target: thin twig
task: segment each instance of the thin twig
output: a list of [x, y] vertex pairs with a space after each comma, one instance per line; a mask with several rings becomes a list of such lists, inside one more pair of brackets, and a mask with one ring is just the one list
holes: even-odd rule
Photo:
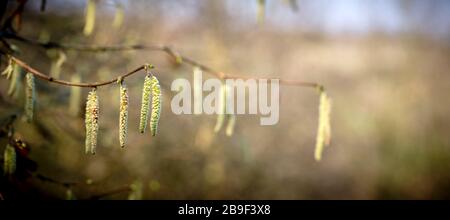
[[[110, 52], [132, 50], [137, 50], [158, 51], [163, 52], [182, 63], [197, 67], [203, 71], [222, 79], [259, 79], [261, 78], [245, 77], [240, 75], [226, 74], [215, 70], [194, 60], [189, 57], [181, 55], [168, 46], [154, 45], [140, 45], [142, 44], [128, 45], [100, 46], [94, 45], [68, 45], [50, 41], [46, 43], [44, 43], [34, 40], [26, 38], [13, 34], [3, 34], [3, 37], [20, 41], [29, 44], [48, 49], [75, 50], [85, 52]], [[116, 81], [115, 79], [102, 83], [97, 83], [93, 84], [87, 83], [80, 83], [76, 84], [65, 81], [53, 79], [44, 74], [38, 74], [46, 77], [39, 77], [46, 80], [51, 79], [59, 84], [86, 87], [92, 87], [110, 84]], [[308, 82], [296, 80], [290, 80], [280, 79], [280, 84], [296, 86], [318, 88], [324, 87], [316, 82]], [[125, 75], [128, 76], [132, 74], [136, 71], [142, 70], [143, 65], [136, 70]], [[20, 65], [27, 69], [32, 67]], [[26, 64], [23, 61], [22, 64]]]
[[148, 64], [140, 66], [134, 70], [130, 72], [124, 74], [120, 76], [110, 80], [104, 82], [94, 83], [77, 83], [56, 79], [54, 79], [54, 78], [42, 73], [39, 71], [33, 68], [23, 61], [14, 56], [10, 56], [10, 57], [16, 64], [21, 66], [23, 68], [28, 72], [34, 75], [39, 78], [50, 82], [67, 86], [88, 87], [98, 87], [114, 83], [116, 83], [119, 77], [123, 79], [135, 73], [145, 69], [149, 66]]
[[48, 182], [63, 186], [65, 187], [69, 187], [74, 186], [78, 184], [77, 182], [64, 182], [48, 177], [41, 174], [36, 174], [32, 176], [34, 176], [38, 179], [45, 182]]
[[121, 188], [114, 189], [110, 191], [101, 193], [96, 195], [95, 195], [92, 196], [86, 199], [90, 200], [97, 200], [104, 197], [120, 193], [127, 192], [128, 192], [132, 190], [130, 186], [128, 184], [127, 186], [119, 187]]

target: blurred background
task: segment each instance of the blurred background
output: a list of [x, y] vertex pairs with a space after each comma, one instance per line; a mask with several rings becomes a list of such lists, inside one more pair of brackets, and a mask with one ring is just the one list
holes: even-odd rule
[[[68, 190], [79, 199], [317, 199], [450, 199], [450, 122], [448, 96], [450, 92], [450, 2], [445, 0], [342, 0], [338, 1], [316, 0], [267, 0], [263, 6], [255, 0], [242, 0], [96, 1], [95, 27], [89, 36], [83, 35], [86, 1], [47, 0], [45, 11], [40, 11], [41, 1], [29, 1], [25, 6], [18, 35], [43, 42], [53, 41], [68, 44], [120, 45], [124, 44], [169, 45], [181, 54], [217, 70], [249, 77], [268, 77], [317, 82], [324, 85], [333, 101], [331, 117], [332, 143], [325, 149], [321, 163], [313, 158], [318, 116], [318, 92], [311, 88], [284, 86], [280, 88], [280, 122], [273, 126], [260, 126], [258, 115], [238, 116], [234, 135], [228, 138], [223, 130], [216, 134], [213, 130], [216, 119], [214, 115], [176, 115], [171, 112], [170, 100], [176, 93], [169, 90], [172, 80], [179, 78], [192, 79], [192, 66], [176, 65], [166, 53], [155, 51], [125, 51], [100, 53], [65, 51], [66, 61], [62, 64], [59, 77], [69, 81], [73, 75], [81, 75], [83, 83], [108, 80], [148, 62], [156, 66], [155, 73], [162, 83], [163, 103], [159, 132], [156, 137], [138, 132], [140, 104], [143, 74], [136, 74], [126, 80], [130, 93], [128, 146], [120, 150], [118, 136], [118, 86], [114, 84], [99, 88], [100, 104], [100, 128], [97, 155], [84, 155], [84, 102], [89, 89], [84, 89], [75, 109], [70, 111], [71, 88], [37, 80], [37, 103], [34, 123], [28, 124], [19, 119], [14, 122], [14, 137], [23, 141], [29, 149], [26, 163], [19, 158], [17, 174], [11, 177], [1, 176], [0, 193], [4, 199], [66, 199]], [[19, 51], [17, 56], [42, 72], [50, 74], [59, 52], [8, 39]], [[24, 95], [7, 96], [9, 82], [2, 77], [0, 81], [0, 117], [3, 122], [13, 115], [22, 115]], [[118, 4], [124, 9], [124, 19], [121, 27], [112, 27]], [[8, 1], [7, 16], [19, 4], [15, 1]], [[8, 139], [0, 137], [0, 149], [2, 153]], [[3, 56], [2, 69], [6, 67]]]

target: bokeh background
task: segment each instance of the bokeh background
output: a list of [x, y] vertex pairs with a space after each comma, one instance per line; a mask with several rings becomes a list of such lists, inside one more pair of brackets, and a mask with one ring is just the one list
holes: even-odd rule
[[[134, 51], [99, 53], [69, 51], [59, 77], [70, 81], [72, 75], [79, 74], [86, 83], [111, 79], [144, 63], [152, 63], [163, 87], [163, 104], [159, 135], [155, 137], [138, 132], [140, 103], [143, 75], [137, 74], [126, 80], [130, 90], [130, 105], [128, 147], [120, 149], [118, 141], [118, 86], [112, 85], [99, 88], [100, 120], [99, 147], [95, 156], [84, 154], [84, 98], [90, 89], [83, 89], [83, 97], [79, 104], [80, 114], [69, 115], [70, 88], [37, 80], [38, 97], [35, 121], [30, 124], [18, 120], [14, 123], [15, 137], [24, 141], [30, 149], [29, 158], [37, 164], [32, 176], [23, 178], [1, 176], [0, 193], [4, 199], [64, 199], [69, 187], [77, 198], [127, 199], [131, 193], [123, 191], [99, 197], [94, 196], [129, 186], [142, 189], [142, 199], [450, 199], [450, 103], [450, 2], [445, 0], [376, 0], [298, 0], [294, 6], [292, 1], [266, 0], [264, 22], [258, 23], [258, 5], [256, 0], [114, 1], [98, 0], [94, 32], [89, 36], [83, 36], [85, 1], [48, 0], [46, 10], [39, 12], [40, 1], [31, 1], [26, 5], [19, 35], [34, 39], [74, 44], [116, 45], [121, 44], [154, 44], [171, 46], [180, 53], [217, 70], [249, 77], [267, 77], [309, 81], [324, 84], [333, 101], [332, 118], [332, 145], [326, 148], [321, 163], [313, 158], [318, 115], [318, 92], [310, 88], [282, 86], [280, 90], [280, 122], [274, 126], [259, 126], [259, 115], [238, 116], [234, 135], [228, 138], [223, 132], [214, 133], [215, 115], [174, 115], [170, 109], [170, 100], [175, 93], [170, 91], [171, 82], [177, 78], [192, 79], [192, 66], [177, 66], [165, 53], [154, 51]], [[48, 74], [55, 59], [54, 52], [9, 39], [20, 51], [19, 57], [40, 71]], [[3, 77], [0, 81], [0, 114], [3, 121], [13, 114], [22, 115], [23, 96], [7, 97], [8, 81]], [[111, 27], [117, 3], [124, 5], [124, 24], [117, 30]], [[11, 0], [7, 12], [11, 12], [17, 3]], [[4, 149], [6, 138], [0, 138], [0, 150]], [[60, 182], [77, 183], [69, 186], [42, 177]]]

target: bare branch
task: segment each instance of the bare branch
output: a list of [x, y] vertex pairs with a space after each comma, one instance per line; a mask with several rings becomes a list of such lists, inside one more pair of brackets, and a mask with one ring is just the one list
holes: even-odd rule
[[56, 79], [54, 79], [54, 78], [42, 73], [39, 71], [33, 68], [23, 61], [13, 56], [10, 56], [11, 59], [14, 60], [17, 65], [19, 65], [27, 71], [32, 74], [41, 79], [54, 83], [67, 86], [88, 87], [98, 87], [114, 83], [116, 83], [118, 78], [122, 78], [123, 79], [131, 75], [147, 68], [150, 68], [150, 65], [148, 64], [143, 65], [130, 72], [126, 73], [108, 81], [97, 83], [77, 83]]
[[[219, 78], [224, 79], [248, 79], [254, 77], [246, 77], [239, 75], [227, 74], [223, 73], [194, 60], [189, 57], [181, 55], [168, 46], [160, 45], [143, 45], [139, 44], [131, 45], [118, 45], [108, 46], [86, 45], [68, 45], [55, 42], [50, 42], [44, 43], [34, 40], [29, 39], [13, 34], [7, 34], [3, 37], [17, 40], [26, 43], [48, 49], [75, 50], [85, 52], [111, 52], [131, 50], [137, 50], [158, 51], [163, 52], [182, 63], [192, 66], [198, 67], [203, 71]], [[116, 79], [101, 83], [73, 83], [54, 79], [45, 74], [43, 74], [27, 65], [23, 62], [17, 63], [26, 69], [33, 70], [32, 74], [34, 74], [42, 79], [69, 86], [92, 87], [107, 85], [115, 82]], [[321, 88], [323, 89], [323, 86], [314, 82], [308, 82], [296, 80], [290, 80], [280, 79], [280, 84], [304, 87]], [[144, 65], [122, 76], [124, 78], [144, 68]], [[15, 56], [14, 60], [18, 60]]]

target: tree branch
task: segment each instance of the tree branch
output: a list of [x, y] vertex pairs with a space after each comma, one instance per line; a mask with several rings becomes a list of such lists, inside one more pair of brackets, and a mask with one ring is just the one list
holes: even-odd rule
[[124, 74], [114, 79], [112, 79], [108, 81], [97, 83], [77, 83], [56, 79], [54, 79], [54, 78], [42, 73], [39, 71], [33, 68], [23, 61], [13, 56], [9, 56], [16, 64], [21, 66], [23, 68], [28, 72], [32, 74], [41, 79], [54, 83], [67, 86], [88, 87], [97, 87], [106, 85], [111, 84], [117, 82], [117, 79], [121, 78], [123, 79], [133, 74], [145, 69], [145, 70], [153, 68], [151, 65], [147, 64], [140, 66], [134, 70], [130, 72]]
[[120, 193], [127, 192], [131, 191], [132, 190], [130, 186], [128, 185], [126, 186], [125, 186], [118, 188], [105, 192], [95, 195], [92, 196], [86, 199], [90, 200], [97, 200], [104, 197]]
[[[7, 38], [17, 40], [32, 45], [48, 49], [74, 50], [84, 52], [111, 52], [131, 50], [137, 50], [158, 51], [163, 52], [179, 62], [193, 66], [198, 67], [205, 72], [221, 79], [249, 79], [254, 77], [246, 77], [239, 75], [227, 74], [213, 69], [194, 60], [189, 57], [181, 55], [168, 46], [160, 45], [140, 45], [142, 44], [128, 45], [100, 46], [94, 45], [69, 45], [51, 41], [44, 43], [34, 40], [26, 38], [14, 34], [6, 33], [0, 34], [0, 36]], [[43, 74], [32, 68], [24, 62], [15, 57], [13, 57], [19, 65], [28, 70], [32, 70], [33, 72], [29, 71], [42, 79], [69, 86], [92, 87], [107, 85], [115, 82], [116, 79], [101, 83], [75, 83], [54, 79], [45, 74]], [[323, 85], [313, 82], [308, 82], [296, 80], [290, 80], [280, 79], [280, 84], [287, 85], [324, 89]], [[122, 76], [122, 79], [134, 73], [143, 69], [145, 65], [144, 65]]]

